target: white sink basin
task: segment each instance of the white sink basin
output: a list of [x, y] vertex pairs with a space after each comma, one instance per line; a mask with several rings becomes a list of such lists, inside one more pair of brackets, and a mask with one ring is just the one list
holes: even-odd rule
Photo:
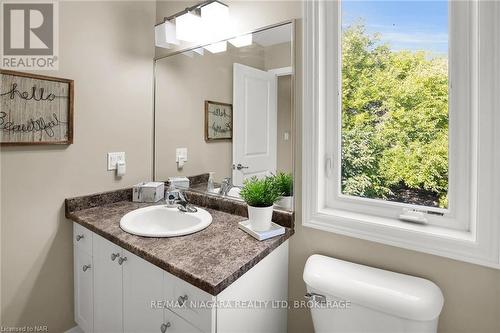
[[120, 222], [120, 227], [125, 231], [132, 234], [149, 237], [172, 237], [185, 235], [197, 232], [209, 226], [212, 221], [212, 217], [210, 213], [203, 209], [197, 207], [198, 212], [192, 213], [187, 213], [181, 212], [176, 208], [169, 208], [163, 205], [142, 208], [132, 211], [123, 216]]

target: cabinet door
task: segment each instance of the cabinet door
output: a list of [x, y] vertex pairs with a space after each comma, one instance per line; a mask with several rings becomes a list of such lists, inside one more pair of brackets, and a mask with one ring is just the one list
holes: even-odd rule
[[176, 314], [169, 310], [165, 310], [165, 318], [164, 322], [163, 327], [160, 326], [158, 331], [164, 333], [201, 333], [201, 331], [196, 328], [192, 325]]
[[163, 322], [164, 301], [163, 294], [163, 271], [159, 268], [131, 253], [123, 249], [122, 257], [127, 259], [123, 263], [123, 312], [124, 332], [129, 333], [158, 333]]
[[212, 327], [215, 327], [215, 322], [216, 312], [215, 308], [208, 306], [217, 300], [215, 297], [179, 278], [166, 273], [167, 277], [170, 276], [167, 281], [167, 283], [173, 285], [172, 290], [172, 296], [170, 300], [174, 302], [177, 301], [180, 306], [171, 307], [171, 311], [172, 311], [200, 330], [207, 333], [212, 332]]
[[93, 236], [94, 286], [94, 331], [97, 333], [110, 333], [123, 332], [122, 282], [122, 266], [118, 262], [118, 256], [112, 261], [112, 255], [121, 254], [121, 248], [114, 244], [95, 234]]
[[75, 246], [74, 247], [74, 282], [75, 294], [74, 292], [75, 300], [75, 321], [85, 333], [93, 333], [93, 271], [92, 258], [89, 254]]

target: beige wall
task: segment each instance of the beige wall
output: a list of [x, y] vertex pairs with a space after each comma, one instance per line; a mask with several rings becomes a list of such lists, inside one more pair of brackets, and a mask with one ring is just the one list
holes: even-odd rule
[[[64, 218], [63, 198], [125, 187], [151, 177], [152, 145], [152, 74], [154, 50], [153, 26], [155, 22], [155, 2], [97, 2], [60, 2], [60, 71], [45, 74], [75, 79], [75, 131], [74, 144], [69, 146], [1, 147], [1, 260], [2, 294], [1, 305], [3, 326], [48, 325], [50, 332], [62, 332], [74, 326], [73, 315], [73, 269], [72, 224]], [[122, 179], [116, 179], [113, 173], [106, 170], [106, 152], [126, 151], [127, 173]]]
[[281, 44], [272, 45], [266, 48], [265, 57], [265, 70], [287, 67], [291, 66], [292, 59], [291, 48], [291, 42], [279, 43]]
[[[443, 291], [445, 303], [441, 316], [438, 331], [442, 333], [500, 333], [500, 270], [496, 270], [440, 257], [334, 234], [301, 226], [301, 153], [303, 148], [300, 143], [301, 112], [301, 50], [297, 47], [296, 52], [296, 116], [297, 132], [296, 159], [295, 163], [296, 199], [297, 204], [295, 233], [290, 242], [289, 265], [289, 298], [293, 300], [302, 300], [305, 293], [305, 287], [302, 277], [305, 262], [309, 256], [316, 253], [384, 269], [425, 278], [435, 282]], [[310, 312], [303, 310], [290, 310], [288, 318], [289, 332], [305, 333], [313, 331]], [[301, 44], [301, 25], [299, 20], [297, 28], [297, 45]]]

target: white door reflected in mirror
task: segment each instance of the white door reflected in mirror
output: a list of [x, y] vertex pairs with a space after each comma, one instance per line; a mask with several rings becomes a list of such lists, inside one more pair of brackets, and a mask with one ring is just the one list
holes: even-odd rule
[[242, 186], [245, 179], [253, 176], [262, 177], [276, 172], [277, 156], [277, 78], [275, 74], [248, 66], [235, 63], [233, 67], [233, 164], [240, 167], [233, 168], [232, 175], [233, 185]]

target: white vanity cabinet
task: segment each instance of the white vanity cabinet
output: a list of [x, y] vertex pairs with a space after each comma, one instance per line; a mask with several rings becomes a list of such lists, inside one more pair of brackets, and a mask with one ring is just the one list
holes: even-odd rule
[[[121, 332], [132, 333], [176, 333], [223, 333], [263, 331], [268, 332], [286, 332], [286, 309], [269, 309], [212, 307], [216, 302], [233, 305], [252, 300], [287, 301], [288, 241], [280, 246], [218, 295], [214, 296], [178, 278], [154, 265], [75, 223], [74, 227], [75, 287], [75, 320], [84, 332], [107, 333]], [[171, 307], [176, 301], [185, 305]], [[75, 237], [84, 233], [84, 237]]]

